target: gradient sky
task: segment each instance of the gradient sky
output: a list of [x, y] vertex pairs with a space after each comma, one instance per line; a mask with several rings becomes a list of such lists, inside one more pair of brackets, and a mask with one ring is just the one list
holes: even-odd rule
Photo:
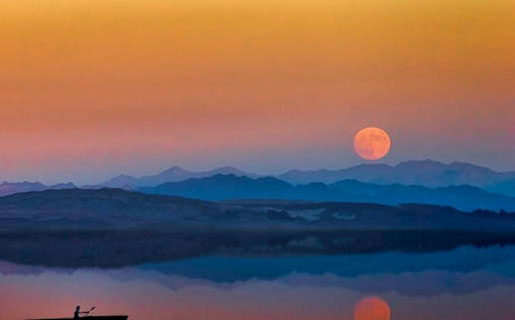
[[447, 162], [468, 161], [501, 170], [515, 169], [515, 2], [511, 0], [310, 0], [44, 0], [0, 1], [0, 180], [41, 180], [47, 182], [71, 180], [81, 183], [95, 182], [119, 173], [148, 174], [176, 164], [196, 170], [228, 165], [263, 173], [273, 173], [292, 168], [341, 168], [361, 162], [352, 150], [353, 134], [366, 125], [382, 127], [392, 135], [392, 153], [383, 161], [393, 163], [406, 160], [430, 158]]

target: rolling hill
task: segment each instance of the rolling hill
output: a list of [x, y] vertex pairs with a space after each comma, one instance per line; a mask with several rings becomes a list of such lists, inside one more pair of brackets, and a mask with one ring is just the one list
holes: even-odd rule
[[467, 213], [448, 207], [413, 204], [396, 206], [362, 203], [319, 202], [263, 200], [242, 200], [215, 202], [178, 197], [146, 194], [115, 189], [84, 190], [78, 189], [70, 189], [23, 193], [0, 198], [0, 230], [10, 230], [14, 228], [70, 229], [121, 229], [145, 227], [209, 226], [214, 227], [270, 227], [279, 228], [287, 226], [301, 229], [311, 227], [351, 229], [355, 228], [406, 229], [418, 228], [427, 229], [463, 228], [467, 229], [512, 228], [515, 221], [515, 214], [502, 214], [485, 211]]

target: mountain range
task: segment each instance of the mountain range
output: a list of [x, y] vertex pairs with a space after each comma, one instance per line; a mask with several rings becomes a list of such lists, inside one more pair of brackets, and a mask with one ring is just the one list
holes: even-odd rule
[[393, 205], [397, 205], [405, 203], [415, 203], [451, 206], [461, 210], [470, 211], [477, 209], [500, 210], [515, 211], [515, 198], [498, 194], [489, 193], [479, 188], [465, 185], [434, 188], [419, 186], [406, 186], [398, 184], [384, 185], [365, 183], [354, 180], [343, 180], [332, 184], [316, 183], [293, 185], [274, 177], [251, 178], [232, 175], [216, 175], [211, 177], [194, 179], [178, 182], [170, 182], [154, 187], [144, 187], [136, 190], [150, 194], [161, 194], [217, 201], [235, 199], [281, 199], [315, 201], [331, 201], [360, 203], [375, 203]]
[[[295, 184], [302, 184], [314, 182], [332, 183], [343, 180], [351, 179], [363, 182], [378, 184], [389, 184], [416, 185], [430, 187], [439, 187], [467, 185], [488, 189], [497, 186], [502, 186], [502, 183], [515, 179], [515, 172], [498, 172], [487, 168], [466, 163], [458, 162], [447, 164], [431, 160], [425, 160], [423, 161], [413, 161], [403, 162], [395, 166], [391, 166], [386, 164], [364, 164], [341, 170], [318, 170], [308, 171], [292, 170], [277, 176], [279, 178], [285, 181]], [[507, 188], [499, 188], [503, 190]]]
[[[403, 162], [395, 166], [383, 164], [365, 164], [341, 170], [328, 170], [324, 169], [309, 171], [292, 170], [274, 177], [250, 173], [231, 167], [224, 167], [209, 171], [189, 171], [176, 166], [157, 174], [140, 177], [121, 175], [98, 184], [80, 187], [86, 189], [119, 188], [127, 190], [138, 190], [149, 193], [173, 194], [204, 199], [259, 198], [275, 198], [300, 199], [321, 201], [328, 200], [332, 201], [375, 202], [389, 204], [416, 202], [444, 205], [451, 205], [463, 210], [472, 210], [476, 208], [482, 208], [494, 210], [512, 210], [515, 193], [515, 172], [498, 172], [484, 167], [458, 162], [447, 164], [431, 160]], [[72, 183], [46, 185], [39, 182], [4, 182], [0, 187], [0, 197], [23, 192], [76, 188]], [[195, 181], [188, 180], [214, 177], [220, 175], [229, 175], [249, 179], [225, 181], [219, 177], [215, 180]], [[186, 183], [173, 185], [180, 182]]]
[[35, 191], [53, 190], [68, 189], [73, 189], [77, 187], [72, 183], [63, 183], [49, 186], [38, 182], [30, 182], [24, 181], [26, 182], [3, 182], [0, 186], [0, 197], [14, 194], [19, 193]]
[[90, 188], [99, 188], [103, 187], [112, 188], [117, 188], [132, 189], [136, 187], [150, 187], [169, 182], [173, 182], [182, 181], [194, 178], [198, 178], [207, 177], [219, 174], [232, 174], [237, 176], [258, 177], [257, 174], [248, 173], [229, 166], [218, 168], [214, 170], [197, 172], [186, 170], [177, 166], [175, 166], [164, 171], [154, 175], [140, 177], [136, 177], [128, 175], [121, 175], [108, 180], [93, 186], [86, 186]]
[[[340, 170], [291, 170], [274, 177], [292, 184], [306, 184], [317, 182], [329, 184], [344, 180], [354, 180], [367, 183], [386, 185], [394, 184], [423, 186], [431, 188], [467, 185], [484, 189], [492, 192], [515, 196], [515, 172], [498, 172], [488, 168], [466, 163], [458, 162], [447, 164], [431, 160], [411, 161], [403, 162], [395, 166], [384, 164], [364, 164]], [[204, 178], [219, 174], [232, 174], [239, 176], [252, 178], [263, 177], [264, 175], [246, 172], [232, 167], [223, 167], [215, 170], [198, 172], [186, 170], [176, 166], [157, 174], [138, 178], [126, 175], [122, 175], [101, 183], [93, 187], [103, 187], [133, 189], [140, 187], [154, 187], [167, 182], [179, 182], [194, 178]]]

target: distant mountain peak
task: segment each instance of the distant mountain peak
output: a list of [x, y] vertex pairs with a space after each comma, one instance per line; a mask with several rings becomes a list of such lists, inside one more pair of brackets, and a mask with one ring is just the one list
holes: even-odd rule
[[[358, 168], [392, 168], [392, 166], [388, 164], [382, 163], [366, 163], [362, 164], [359, 164], [353, 167], [347, 169]], [[344, 168], [343, 170], [345, 170]]]
[[241, 171], [236, 168], [231, 166], [223, 166], [221, 167], [220, 167], [214, 170], [215, 171], [228, 170], [237, 171]]
[[398, 169], [407, 168], [415, 168], [419, 167], [430, 168], [440, 168], [446, 166], [444, 163], [437, 161], [429, 159], [424, 159], [426, 160], [413, 160], [402, 162], [395, 166], [395, 168], [400, 168]]
[[74, 189], [78, 187], [74, 184], [75, 183], [70, 182], [66, 183], [60, 183], [50, 186], [50, 189]]
[[115, 179], [131, 179], [135, 177], [129, 175], [123, 174], [121, 175], [120, 175], [114, 178]]
[[161, 174], [176, 174], [180, 173], [181, 174], [190, 173], [190, 171], [188, 171], [178, 166], [174, 166], [167, 169], [160, 173]]
[[[367, 183], [384, 184], [418, 185], [429, 187], [443, 187], [457, 185], [469, 185], [482, 188], [489, 188], [495, 186], [503, 181], [508, 181], [515, 178], [515, 172], [497, 172], [488, 168], [468, 163], [460, 162], [454, 162], [449, 164], [429, 159], [424, 160], [415, 160], [402, 162], [395, 166], [391, 166], [386, 164], [362, 164], [342, 170], [329, 170], [324, 169], [318, 170], [301, 171], [299, 170], [287, 172], [277, 177], [294, 184], [304, 184], [312, 182], [316, 182], [333, 183], [342, 180], [351, 179]], [[504, 184], [506, 185], [492, 190], [501, 190], [506, 194], [515, 194], [515, 190], [509, 191], [511, 184]]]
[[1, 185], [17, 186], [26, 185], [34, 185], [43, 186], [45, 185], [40, 182], [34, 182], [28, 181], [16, 182], [4, 181]]
[[57, 189], [74, 189], [77, 187], [72, 183], [63, 183], [50, 186], [44, 184], [40, 182], [31, 182], [27, 181], [19, 182], [12, 182], [4, 181], [0, 186], [0, 197], [20, 193], [49, 190], [52, 189], [56, 190]]
[[132, 189], [138, 187], [151, 187], [160, 185], [169, 182], [177, 182], [195, 178], [202, 178], [212, 176], [218, 174], [233, 174], [237, 176], [242, 176], [257, 177], [258, 175], [245, 172], [230, 166], [226, 166], [210, 171], [190, 171], [178, 166], [173, 166], [155, 175], [150, 175], [137, 178], [129, 175], [121, 175], [100, 184], [94, 187], [106, 187], [115, 188]]
[[257, 177], [257, 175], [255, 174], [250, 174], [234, 167], [228, 166], [224, 166], [211, 171], [211, 173], [216, 174], [232, 174], [236, 176], [240, 176]]
[[101, 187], [118, 188], [122, 188], [127, 185], [132, 185], [138, 179], [132, 176], [123, 174], [124, 175], [119, 175], [111, 179], [104, 182], [99, 185], [93, 187]]
[[449, 164], [450, 167], [457, 168], [480, 171], [492, 173], [499, 173], [489, 168], [473, 164], [464, 162], [453, 162]]

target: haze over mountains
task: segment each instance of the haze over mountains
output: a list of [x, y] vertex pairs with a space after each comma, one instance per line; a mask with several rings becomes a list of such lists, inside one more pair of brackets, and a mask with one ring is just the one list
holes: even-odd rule
[[154, 187], [144, 187], [136, 190], [150, 194], [161, 194], [216, 201], [234, 199], [281, 199], [315, 201], [326, 201], [372, 203], [395, 205], [406, 203], [415, 203], [451, 206], [461, 210], [470, 211], [477, 209], [500, 210], [515, 211], [515, 198], [502, 195], [489, 193], [476, 187], [466, 186], [454, 186], [435, 188], [431, 188], [420, 186], [406, 186], [398, 184], [386, 185], [381, 185], [365, 183], [354, 180], [343, 180], [335, 183], [325, 184], [320, 182], [300, 185], [293, 185], [273, 177], [266, 177], [254, 179], [246, 177], [238, 177], [234, 175], [216, 175], [207, 178], [191, 179], [179, 182], [170, 182]]
[[[140, 177], [121, 175], [96, 185], [81, 187], [86, 189], [119, 188], [130, 190], [137, 190], [148, 193], [166, 194], [210, 200], [220, 200], [244, 198], [256, 198], [293, 199], [315, 201], [334, 201], [379, 203], [395, 205], [402, 203], [420, 203], [452, 206], [467, 211], [476, 209], [503, 210], [511, 211], [515, 209], [515, 172], [498, 172], [482, 167], [458, 162], [447, 164], [431, 160], [404, 162], [394, 166], [383, 164], [365, 164], [341, 170], [318, 170], [308, 171], [292, 170], [274, 177], [245, 172], [232, 167], [224, 167], [209, 171], [189, 171], [176, 166], [157, 174]], [[0, 197], [23, 192], [76, 188], [72, 183], [48, 186], [38, 182], [6, 182], [0, 186]]]
[[290, 183], [301, 184], [315, 182], [332, 183], [343, 180], [351, 179], [363, 182], [378, 184], [390, 184], [417, 185], [429, 187], [439, 187], [464, 185], [468, 185], [483, 188], [489, 188], [511, 179], [515, 179], [515, 172], [497, 172], [487, 168], [466, 163], [458, 162], [447, 164], [431, 160], [426, 160], [422, 161], [413, 161], [403, 162], [395, 166], [391, 166], [386, 164], [366, 164], [340, 170], [321, 170], [307, 171], [293, 170], [280, 175], [277, 177]]
[[0, 186], [0, 197], [14, 194], [19, 193], [37, 191], [49, 190], [56, 189], [54, 190], [65, 189], [73, 189], [77, 187], [72, 183], [62, 183], [50, 186], [43, 184], [39, 182], [3, 182]]
[[[397, 184], [406, 185], [415, 185], [433, 188], [442, 187], [467, 185], [507, 195], [515, 196], [515, 172], [498, 172], [484, 167], [458, 162], [447, 164], [431, 160], [411, 161], [401, 163], [396, 166], [392, 166], [384, 164], [365, 164], [339, 170], [328, 170], [324, 169], [311, 171], [291, 170], [275, 177], [291, 184], [306, 184], [317, 182], [329, 184], [344, 180], [354, 180], [362, 182], [383, 185]], [[246, 172], [232, 167], [225, 167], [209, 171], [198, 172], [190, 171], [177, 167], [173, 167], [158, 174], [139, 178], [125, 175], [119, 176], [99, 184], [97, 187], [108, 187], [132, 189], [139, 187], [154, 187], [167, 182], [178, 182], [196, 178], [203, 178], [221, 174], [230, 174], [243, 177], [256, 178], [264, 175]]]
[[197, 172], [186, 170], [177, 166], [175, 166], [158, 174], [140, 177], [139, 178], [128, 175], [121, 175], [101, 183], [94, 187], [123, 188], [130, 189], [136, 187], [150, 186], [150, 187], [169, 182], [183, 181], [189, 179], [207, 177], [219, 174], [232, 174], [238, 176], [258, 177], [258, 174], [247, 173], [232, 167], [222, 167], [214, 170]]

